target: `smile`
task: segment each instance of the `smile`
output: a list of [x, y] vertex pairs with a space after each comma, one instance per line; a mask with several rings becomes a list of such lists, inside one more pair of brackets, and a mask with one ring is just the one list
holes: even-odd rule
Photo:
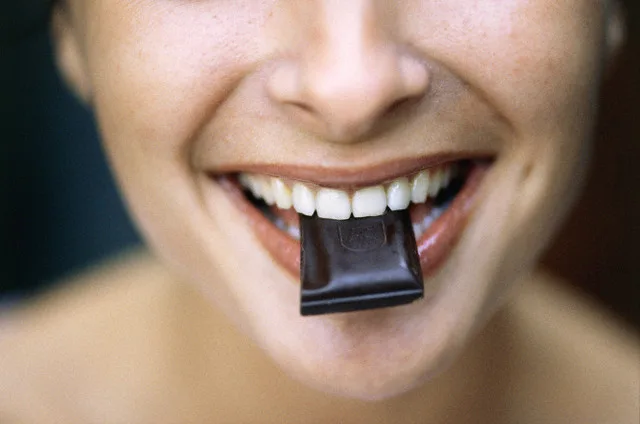
[[296, 171], [277, 176], [270, 168], [263, 173], [258, 169], [224, 174], [213, 177], [231, 197], [241, 212], [246, 216], [258, 239], [275, 261], [299, 282], [300, 276], [300, 215], [339, 220], [383, 215], [388, 210], [395, 211], [409, 209], [423, 276], [427, 277], [435, 272], [451, 253], [462, 233], [475, 205], [479, 186], [492, 161], [485, 158], [464, 158], [437, 163], [421, 169], [415, 169], [402, 173], [402, 167], [393, 167], [395, 176], [377, 175], [372, 183], [359, 179], [354, 172], [347, 179], [328, 176], [319, 179], [321, 183], [308, 178], [304, 180], [295, 178]]

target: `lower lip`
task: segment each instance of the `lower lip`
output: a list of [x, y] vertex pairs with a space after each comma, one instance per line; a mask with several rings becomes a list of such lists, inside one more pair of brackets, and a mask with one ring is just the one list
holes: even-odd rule
[[[464, 186], [446, 210], [425, 232], [416, 242], [422, 270], [424, 278], [430, 276], [445, 262], [462, 234], [475, 205], [479, 186], [488, 169], [488, 165], [475, 162], [471, 169]], [[235, 178], [227, 176], [222, 176], [217, 179], [221, 186], [230, 196], [241, 212], [245, 215], [259, 240], [276, 262], [293, 276], [295, 280], [299, 282], [300, 276], [300, 243], [278, 228], [247, 200]]]

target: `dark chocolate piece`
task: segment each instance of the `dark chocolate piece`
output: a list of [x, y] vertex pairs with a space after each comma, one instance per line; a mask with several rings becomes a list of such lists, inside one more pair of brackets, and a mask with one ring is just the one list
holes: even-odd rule
[[301, 243], [301, 315], [311, 315], [362, 310], [402, 305], [423, 297], [423, 283], [415, 239], [408, 211], [388, 211], [381, 216], [335, 220], [300, 215]]

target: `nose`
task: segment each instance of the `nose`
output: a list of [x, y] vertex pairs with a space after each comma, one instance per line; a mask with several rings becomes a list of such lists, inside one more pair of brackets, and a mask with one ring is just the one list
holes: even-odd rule
[[338, 143], [353, 143], [363, 138], [380, 126], [395, 107], [409, 100], [414, 100], [424, 95], [429, 87], [429, 74], [425, 63], [405, 45], [394, 38], [395, 29], [392, 15], [388, 9], [389, 2], [376, 0], [327, 0], [303, 2], [311, 8], [301, 13], [296, 24], [299, 39], [288, 41], [291, 53], [275, 67], [267, 82], [267, 93], [294, 122], [330, 141]]

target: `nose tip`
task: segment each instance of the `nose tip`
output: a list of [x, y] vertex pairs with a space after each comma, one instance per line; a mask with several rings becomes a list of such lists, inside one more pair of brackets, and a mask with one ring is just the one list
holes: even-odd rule
[[378, 28], [374, 28], [375, 18], [370, 13], [361, 17], [355, 13], [349, 21], [344, 18], [345, 25], [325, 23], [327, 36], [306, 45], [298, 54], [277, 66], [269, 78], [267, 85], [268, 94], [296, 123], [330, 141], [343, 143], [356, 142], [377, 128], [397, 105], [423, 96], [429, 88], [429, 74], [426, 65], [414, 53], [381, 34]]
[[393, 52], [386, 55], [395, 57], [384, 60], [375, 60], [363, 58], [358, 61], [352, 59], [328, 64], [323, 67], [310, 67], [302, 68], [293, 63], [289, 63], [278, 68], [272, 76], [269, 86], [271, 97], [284, 106], [285, 110], [299, 123], [331, 141], [344, 142], [355, 141], [374, 129], [397, 105], [422, 96], [426, 93], [429, 83], [429, 77], [425, 66], [416, 59], [407, 55]]

